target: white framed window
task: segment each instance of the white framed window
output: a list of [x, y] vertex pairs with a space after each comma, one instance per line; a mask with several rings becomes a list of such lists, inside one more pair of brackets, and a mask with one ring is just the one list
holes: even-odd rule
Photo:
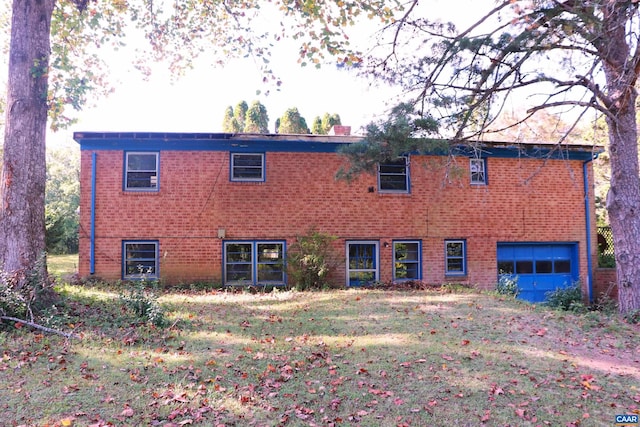
[[445, 275], [450, 275], [452, 276], [457, 275], [461, 276], [467, 274], [466, 267], [466, 240], [445, 240]]
[[395, 160], [383, 162], [378, 164], [378, 188], [380, 192], [384, 192], [409, 193], [409, 163], [407, 157], [401, 157]]
[[486, 164], [486, 159], [480, 158], [470, 158], [470, 180], [471, 184], [476, 185], [487, 185]]
[[128, 191], [158, 191], [159, 161], [159, 152], [126, 152], [125, 157], [125, 166], [124, 189]]
[[251, 181], [256, 182], [265, 181], [265, 157], [264, 153], [231, 153], [230, 168], [231, 168], [230, 175], [231, 181]]
[[393, 258], [394, 260], [393, 275], [394, 280], [398, 281], [407, 280], [421, 280], [421, 241], [393, 241]]
[[375, 281], [379, 280], [379, 242], [375, 241], [351, 241], [346, 243], [346, 249], [347, 257], [346, 261], [347, 269], [347, 286], [363, 286]]
[[123, 279], [157, 278], [159, 277], [158, 267], [159, 253], [158, 249], [159, 245], [157, 241], [135, 241], [123, 241], [123, 274], [122, 272]]
[[286, 284], [285, 265], [285, 241], [224, 241], [224, 265], [223, 280], [225, 285], [282, 285]]

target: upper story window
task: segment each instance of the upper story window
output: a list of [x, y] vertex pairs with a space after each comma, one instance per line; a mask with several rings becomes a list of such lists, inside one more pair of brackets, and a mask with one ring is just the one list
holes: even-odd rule
[[231, 153], [231, 181], [265, 181], [265, 170], [264, 159], [265, 157], [263, 153]]
[[159, 153], [155, 152], [127, 152], [125, 160], [125, 190], [132, 191], [158, 191]]
[[380, 192], [390, 192], [409, 193], [409, 178], [408, 157], [401, 157], [392, 161], [387, 161], [378, 165], [378, 187]]
[[486, 159], [472, 158], [470, 161], [470, 180], [471, 184], [480, 185], [487, 185], [486, 166]]
[[137, 279], [146, 277], [151, 278], [158, 278], [158, 241], [123, 241], [123, 279]]
[[466, 275], [466, 240], [445, 240], [445, 275]]

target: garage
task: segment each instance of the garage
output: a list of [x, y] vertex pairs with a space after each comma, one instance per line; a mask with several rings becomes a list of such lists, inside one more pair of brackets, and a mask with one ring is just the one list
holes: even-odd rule
[[519, 289], [518, 298], [535, 303], [544, 301], [546, 293], [555, 289], [568, 287], [578, 280], [578, 264], [577, 259], [578, 247], [577, 243], [497, 243], [497, 263], [498, 277], [505, 275], [516, 277]]

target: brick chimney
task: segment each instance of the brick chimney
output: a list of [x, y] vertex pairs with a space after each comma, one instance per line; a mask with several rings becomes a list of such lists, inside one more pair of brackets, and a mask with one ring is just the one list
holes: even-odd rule
[[330, 135], [349, 136], [351, 133], [351, 126], [335, 125], [329, 130], [328, 135]]

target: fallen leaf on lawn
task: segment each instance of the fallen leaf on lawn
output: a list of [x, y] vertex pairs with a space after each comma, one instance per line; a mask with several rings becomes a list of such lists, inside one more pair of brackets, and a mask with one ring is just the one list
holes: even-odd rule
[[132, 417], [134, 414], [134, 410], [130, 407], [127, 406], [121, 413], [120, 415], [124, 417]]

